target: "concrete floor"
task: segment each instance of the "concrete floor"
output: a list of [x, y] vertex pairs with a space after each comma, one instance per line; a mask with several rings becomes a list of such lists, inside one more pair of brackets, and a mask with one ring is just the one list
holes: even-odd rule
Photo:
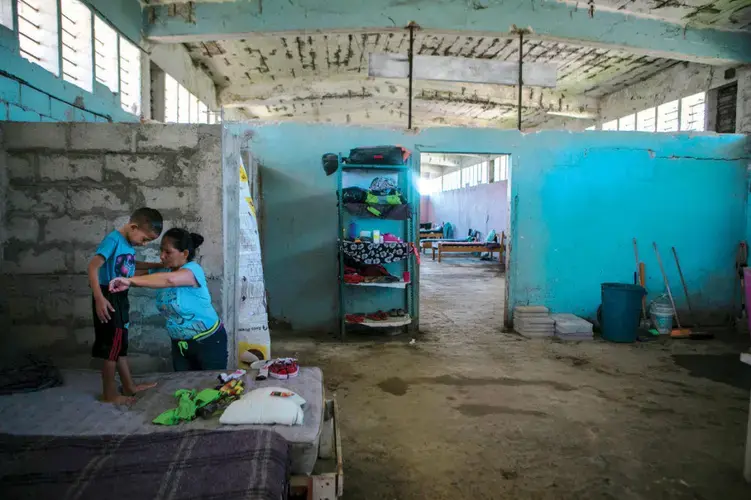
[[742, 481], [742, 465], [751, 378], [751, 368], [738, 362], [738, 352], [749, 347], [735, 334], [712, 341], [673, 341], [665, 339], [646, 344], [616, 345], [601, 341], [573, 344], [524, 339], [501, 331], [504, 280], [497, 265], [452, 257], [440, 264], [423, 259], [421, 295], [422, 333], [414, 346], [402, 338], [357, 340], [344, 344], [331, 340], [273, 338], [275, 355], [296, 355], [306, 364], [322, 366], [329, 392], [335, 394], [341, 408], [345, 474], [345, 500], [422, 499], [751, 499], [751, 487]]

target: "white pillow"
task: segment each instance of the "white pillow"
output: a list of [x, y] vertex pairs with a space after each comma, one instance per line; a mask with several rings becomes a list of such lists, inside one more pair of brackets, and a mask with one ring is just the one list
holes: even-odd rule
[[[278, 387], [262, 387], [250, 391], [245, 397], [261, 398], [268, 397], [276, 399], [283, 399], [293, 401], [299, 406], [304, 406], [307, 402], [301, 396], [288, 388]], [[275, 392], [292, 394], [289, 396], [272, 396], [270, 394]]]
[[[251, 391], [240, 399], [230, 404], [218, 420], [223, 424], [233, 425], [250, 424], [254, 425], [263, 424], [303, 425], [303, 411], [301, 407], [306, 401], [294, 392], [284, 388], [268, 388], [264, 387]], [[275, 391], [292, 393], [292, 396], [287, 397], [271, 396], [270, 394]]]

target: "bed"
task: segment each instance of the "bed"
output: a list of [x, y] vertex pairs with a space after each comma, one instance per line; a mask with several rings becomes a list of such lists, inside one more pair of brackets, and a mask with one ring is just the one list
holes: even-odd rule
[[186, 388], [200, 389], [215, 386], [218, 372], [196, 372], [162, 373], [141, 377], [142, 380], [158, 381], [158, 388], [144, 392], [129, 409], [101, 403], [95, 399], [101, 390], [100, 372], [89, 370], [63, 370], [64, 385], [37, 392], [0, 396], [0, 434], [82, 437], [91, 436], [116, 436], [149, 435], [201, 430], [208, 431], [215, 430], [232, 434], [252, 430], [273, 431], [289, 443], [289, 473], [295, 475], [308, 475], [313, 472], [319, 452], [319, 444], [324, 423], [324, 392], [322, 371], [314, 367], [301, 367], [299, 377], [284, 381], [269, 379], [260, 383], [247, 376], [246, 390], [264, 386], [286, 387], [300, 394], [307, 402], [304, 408], [304, 426], [265, 425], [220, 426], [217, 418], [206, 420], [199, 419], [176, 426], [159, 426], [151, 423], [152, 419], [162, 412], [176, 406], [173, 394], [177, 389]]
[[98, 500], [104, 498], [143, 499], [219, 499], [282, 500], [287, 498], [288, 444], [279, 434], [269, 430], [247, 430], [232, 432], [191, 430], [186, 432], [169, 432], [112, 436], [91, 436], [85, 437], [0, 435], [0, 490], [4, 499], [58, 499], [69, 498]]
[[459, 239], [454, 239], [432, 238], [428, 238], [424, 239], [420, 239], [420, 245], [423, 252], [427, 249], [432, 249], [433, 243], [442, 242], [464, 242], [468, 241], [467, 238]]
[[499, 262], [503, 262], [503, 255], [502, 244], [494, 242], [459, 242], [437, 241], [432, 244], [432, 259], [436, 260], [436, 250], [438, 257], [438, 262], [442, 262], [442, 255], [445, 253], [464, 253], [479, 252], [481, 253], [488, 252], [492, 260], [492, 255], [495, 251], [499, 253]]
[[419, 235], [421, 240], [424, 239], [432, 239], [441, 238], [443, 235], [443, 230], [421, 230]]

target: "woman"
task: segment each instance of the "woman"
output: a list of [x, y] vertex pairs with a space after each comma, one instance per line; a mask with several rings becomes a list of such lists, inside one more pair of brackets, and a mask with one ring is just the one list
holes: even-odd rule
[[225, 369], [227, 364], [227, 334], [212, 304], [204, 271], [198, 263], [194, 262], [196, 250], [204, 240], [201, 235], [189, 232], [184, 229], [174, 228], [163, 234], [161, 245], [161, 262], [164, 268], [150, 270], [148, 275], [113, 279], [110, 283], [110, 291], [116, 293], [126, 290], [131, 287], [140, 287], [157, 289], [157, 308], [167, 321], [167, 330], [172, 340], [172, 358], [174, 371], [205, 370], [218, 370]]

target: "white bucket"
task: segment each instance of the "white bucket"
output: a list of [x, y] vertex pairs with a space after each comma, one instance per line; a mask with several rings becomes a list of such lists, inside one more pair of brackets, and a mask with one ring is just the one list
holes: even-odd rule
[[661, 335], [670, 334], [673, 322], [673, 314], [672, 307], [655, 302], [653, 302], [650, 307], [650, 315], [653, 326]]

